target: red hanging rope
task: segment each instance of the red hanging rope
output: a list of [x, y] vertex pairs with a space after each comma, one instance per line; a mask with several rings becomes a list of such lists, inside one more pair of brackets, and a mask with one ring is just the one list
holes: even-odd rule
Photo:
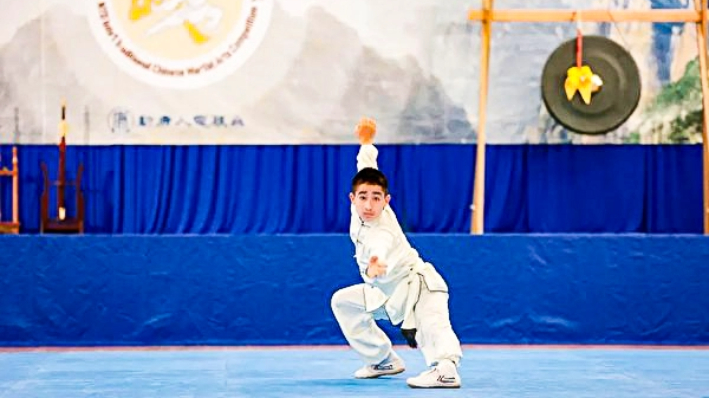
[[580, 29], [577, 29], [576, 51], [576, 64], [579, 69], [582, 65], [583, 49], [583, 38], [582, 33]]
[[580, 15], [580, 11], [577, 11], [575, 15], [576, 28], [577, 32], [576, 47], [576, 66], [580, 68], [582, 66], [583, 48], [583, 35], [581, 30]]

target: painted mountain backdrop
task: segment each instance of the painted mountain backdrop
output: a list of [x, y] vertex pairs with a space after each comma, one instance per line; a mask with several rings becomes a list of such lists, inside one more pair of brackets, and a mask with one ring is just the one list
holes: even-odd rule
[[[139, 77], [137, 57], [164, 66], [181, 64], [149, 52], [147, 32], [120, 10], [128, 9], [130, 0], [108, 0], [113, 31], [132, 45], [131, 61], [103, 45], [109, 37], [97, 22], [99, 9], [95, 0], [39, 0], [39, 5], [22, 0], [6, 0], [0, 19], [0, 143], [56, 143], [60, 101], [67, 99], [71, 144], [305, 144], [354, 143], [353, 126], [362, 114], [378, 119], [381, 143], [475, 143], [478, 114], [480, 25], [466, 20], [467, 10], [480, 7], [480, 0], [356, 0], [258, 0], [272, 7], [259, 10], [244, 45], [254, 46], [243, 62], [219, 78], [201, 82], [193, 77], [193, 87], [172, 87]], [[540, 96], [540, 75], [546, 59], [557, 46], [576, 35], [574, 24], [494, 23], [487, 119], [488, 142], [493, 144], [694, 143], [701, 141], [701, 99], [695, 27], [691, 24], [581, 23], [584, 34], [602, 34], [628, 48], [640, 68], [643, 88], [640, 106], [626, 124], [606, 135], [594, 138], [569, 133], [549, 117]], [[686, 8], [687, 1], [625, 0], [497, 0], [496, 8]], [[181, 25], [160, 33], [166, 50], [182, 51], [189, 32]], [[207, 0], [208, 5], [228, 17], [225, 0]], [[182, 14], [164, 11], [152, 26]], [[185, 10], [202, 2], [183, 0]], [[195, 29], [206, 29], [206, 22]]]

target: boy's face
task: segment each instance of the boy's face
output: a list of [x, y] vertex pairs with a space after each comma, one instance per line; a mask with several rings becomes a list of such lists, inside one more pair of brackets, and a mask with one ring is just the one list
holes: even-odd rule
[[357, 186], [354, 193], [350, 193], [349, 197], [352, 203], [355, 207], [360, 218], [365, 221], [371, 221], [377, 219], [390, 200], [390, 195], [385, 194], [383, 188], [378, 185], [373, 185], [364, 183]]

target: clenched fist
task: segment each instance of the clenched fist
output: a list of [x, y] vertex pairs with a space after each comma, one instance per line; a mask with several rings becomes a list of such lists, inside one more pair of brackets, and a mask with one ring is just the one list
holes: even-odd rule
[[355, 133], [359, 140], [360, 144], [364, 145], [373, 143], [374, 137], [376, 134], [376, 122], [374, 119], [363, 117], [356, 126]]
[[372, 256], [370, 259], [366, 274], [371, 278], [375, 278], [382, 275], [385, 275], [387, 270], [387, 265], [376, 256]]

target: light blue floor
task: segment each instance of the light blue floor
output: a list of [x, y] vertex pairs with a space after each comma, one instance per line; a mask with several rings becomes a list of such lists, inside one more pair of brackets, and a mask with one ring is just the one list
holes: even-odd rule
[[0, 353], [0, 398], [53, 398], [110, 397], [145, 398], [168, 397], [173, 398], [196, 397], [298, 397], [319, 398], [342, 397], [545, 397], [594, 397], [632, 398], [709, 397], [709, 350], [681, 350], [522, 348], [505, 348], [467, 349], [461, 372], [464, 386], [459, 390], [411, 390], [406, 385], [404, 380], [425, 369], [419, 352], [402, 347], [398, 351], [407, 363], [407, 371], [394, 377], [370, 380], [354, 380], [350, 375], [361, 363], [348, 349], [291, 349], [275, 350], [241, 349], [205, 350], [37, 352]]

